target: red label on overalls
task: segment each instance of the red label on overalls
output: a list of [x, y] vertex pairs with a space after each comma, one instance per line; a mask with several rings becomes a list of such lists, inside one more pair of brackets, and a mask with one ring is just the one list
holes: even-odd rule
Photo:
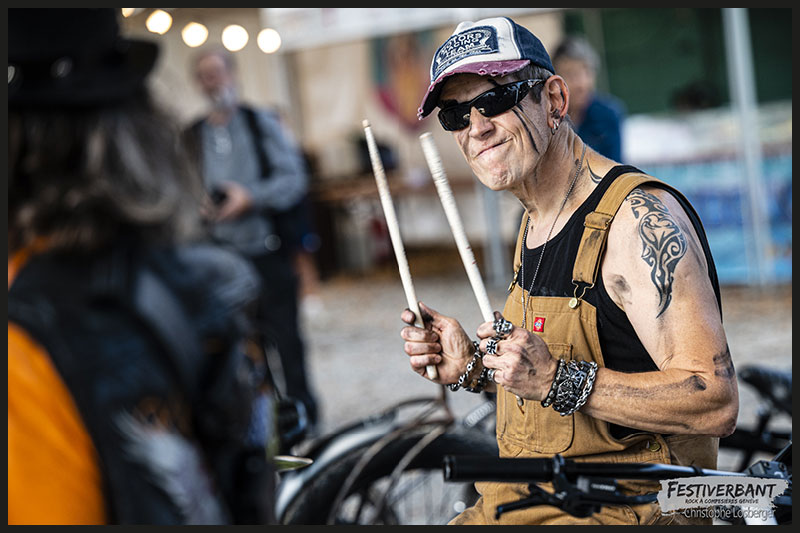
[[543, 317], [535, 317], [533, 324], [533, 331], [536, 332], [543, 332], [544, 328], [545, 318]]

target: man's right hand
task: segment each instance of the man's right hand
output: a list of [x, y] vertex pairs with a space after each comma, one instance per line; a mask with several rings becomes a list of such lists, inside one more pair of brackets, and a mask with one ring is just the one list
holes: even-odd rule
[[414, 313], [407, 309], [401, 314], [401, 319], [411, 326], [401, 329], [401, 337], [405, 340], [404, 349], [408, 355], [411, 366], [414, 371], [422, 376], [426, 376], [426, 365], [436, 365], [438, 374], [435, 383], [446, 384], [455, 383], [464, 371], [474, 352], [472, 341], [458, 322], [454, 319], [441, 314], [419, 302], [420, 311], [425, 324], [424, 328], [414, 326], [415, 320]]

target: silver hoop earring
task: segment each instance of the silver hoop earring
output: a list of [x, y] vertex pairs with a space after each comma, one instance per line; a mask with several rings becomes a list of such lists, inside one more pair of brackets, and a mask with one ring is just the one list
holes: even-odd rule
[[559, 121], [554, 120], [554, 125], [552, 129], [551, 127], [551, 134], [554, 135], [555, 135], [559, 127], [560, 123]]

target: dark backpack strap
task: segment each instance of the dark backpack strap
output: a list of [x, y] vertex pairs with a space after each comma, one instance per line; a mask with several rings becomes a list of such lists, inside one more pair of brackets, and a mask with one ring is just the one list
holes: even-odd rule
[[269, 179], [271, 176], [271, 166], [270, 161], [264, 146], [264, 141], [266, 138], [266, 133], [259, 122], [257, 113], [254, 109], [248, 106], [243, 105], [239, 107], [245, 118], [246, 123], [250, 132], [258, 160], [262, 179]]

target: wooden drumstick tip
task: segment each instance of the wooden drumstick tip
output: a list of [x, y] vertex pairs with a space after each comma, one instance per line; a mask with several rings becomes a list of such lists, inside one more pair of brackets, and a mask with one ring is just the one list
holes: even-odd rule
[[369, 120], [365, 119], [362, 122], [362, 126], [365, 128], [370, 127], [370, 123]]

